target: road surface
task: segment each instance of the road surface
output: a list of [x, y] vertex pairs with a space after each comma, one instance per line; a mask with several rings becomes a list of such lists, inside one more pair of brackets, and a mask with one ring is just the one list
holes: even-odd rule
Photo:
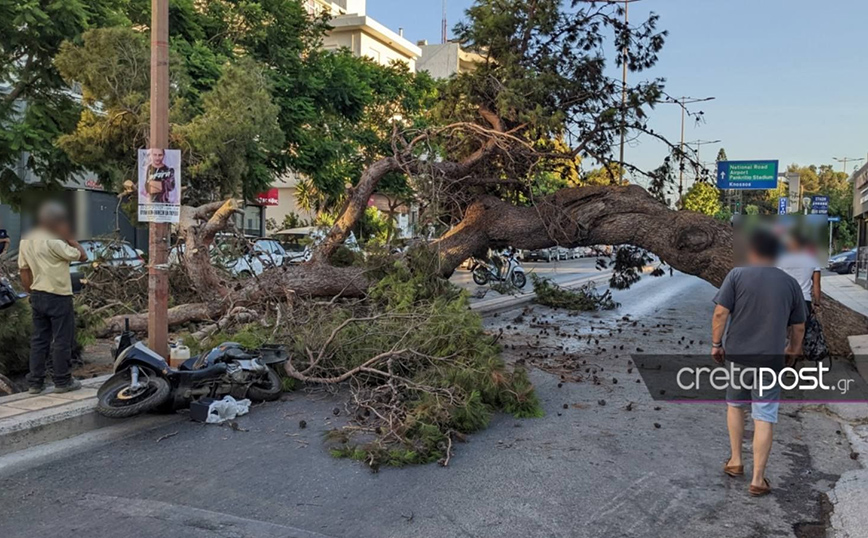
[[[724, 477], [720, 469], [729, 452], [722, 405], [655, 404], [635, 373], [628, 373], [628, 353], [635, 345], [650, 353], [679, 351], [682, 338], [708, 342], [712, 287], [696, 278], [678, 275], [644, 279], [631, 290], [614, 293], [623, 306], [615, 311], [569, 317], [538, 306], [518, 320], [520, 311], [502, 313], [486, 320], [492, 332], [503, 328], [508, 360], [526, 359], [528, 340], [550, 347], [552, 357], [565, 353], [581, 356], [600, 371], [601, 384], [561, 382], [558, 375], [533, 368], [532, 377], [546, 412], [545, 418], [521, 420], [499, 415], [486, 430], [470, 436], [469, 443], [458, 445], [448, 468], [432, 465], [380, 470], [376, 475], [357, 462], [333, 459], [322, 447], [322, 434], [343, 422], [331, 412], [342, 403], [341, 395], [294, 393], [288, 401], [262, 405], [239, 420], [240, 430], [183, 421], [80, 452], [0, 479], [0, 533], [4, 538], [85, 536], [92, 537], [408, 537], [712, 537], [823, 536], [822, 496], [843, 472], [858, 467], [838, 424], [819, 411], [790, 406], [784, 407], [768, 471], [775, 494], [758, 500], [747, 496], [747, 480]], [[588, 345], [586, 335], [613, 332], [626, 314], [642, 323]], [[580, 334], [572, 338], [547, 334], [530, 326], [533, 317], [560, 325], [559, 331]]]

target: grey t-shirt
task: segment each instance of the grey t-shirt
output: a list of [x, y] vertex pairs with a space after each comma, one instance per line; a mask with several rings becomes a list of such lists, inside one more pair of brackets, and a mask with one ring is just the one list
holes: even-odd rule
[[797, 281], [778, 268], [772, 267], [751, 266], [735, 268], [728, 274], [714, 299], [715, 303], [730, 310], [730, 320], [724, 343], [727, 359], [737, 363], [743, 362], [739, 357], [754, 357], [753, 361], [763, 355], [782, 357], [786, 346], [788, 326], [806, 323], [806, 307], [801, 289]]

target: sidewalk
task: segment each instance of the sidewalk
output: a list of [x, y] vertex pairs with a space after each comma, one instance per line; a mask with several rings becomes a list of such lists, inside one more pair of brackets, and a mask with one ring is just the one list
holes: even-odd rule
[[822, 291], [851, 309], [864, 315], [868, 316], [868, 290], [856, 284], [853, 275], [831, 275], [827, 276], [823, 276], [821, 283]]

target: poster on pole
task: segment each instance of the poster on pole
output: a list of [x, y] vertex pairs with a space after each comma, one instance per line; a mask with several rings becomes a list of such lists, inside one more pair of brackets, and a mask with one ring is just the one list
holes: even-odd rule
[[138, 149], [138, 220], [142, 222], [165, 223], [178, 223], [180, 214], [181, 170], [181, 150], [170, 150], [158, 148]]

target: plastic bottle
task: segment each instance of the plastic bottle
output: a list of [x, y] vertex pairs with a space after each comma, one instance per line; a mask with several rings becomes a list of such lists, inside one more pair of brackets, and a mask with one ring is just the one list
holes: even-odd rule
[[176, 345], [171, 347], [169, 364], [171, 368], [177, 368], [191, 357], [190, 348], [184, 345], [182, 340], [179, 340]]

